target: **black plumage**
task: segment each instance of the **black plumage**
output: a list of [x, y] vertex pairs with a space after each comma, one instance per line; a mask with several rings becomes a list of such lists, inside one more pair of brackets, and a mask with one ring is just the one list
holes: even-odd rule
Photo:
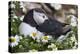
[[33, 11], [38, 11], [36, 12], [44, 13], [44, 10], [38, 8], [34, 8], [36, 9], [29, 10], [25, 16], [23, 20], [23, 22], [27, 23], [34, 27], [37, 27], [38, 26], [34, 19], [33, 18]]
[[65, 24], [60, 22], [55, 19], [54, 20], [48, 19], [50, 20], [47, 20], [42, 24], [37, 27], [38, 30], [42, 32], [44, 32], [50, 35], [55, 35], [57, 37], [63, 34], [65, 34], [72, 29], [69, 27], [68, 27], [65, 29], [63, 29]]
[[27, 23], [34, 27], [38, 26], [36, 25], [38, 24], [34, 21], [33, 16], [33, 10], [29, 10], [31, 11], [28, 11], [23, 20], [23, 22]]

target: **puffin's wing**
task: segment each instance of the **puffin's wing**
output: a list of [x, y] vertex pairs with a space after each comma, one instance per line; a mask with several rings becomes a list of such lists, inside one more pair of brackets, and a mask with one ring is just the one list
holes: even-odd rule
[[57, 32], [57, 34], [62, 32], [62, 25], [59, 23], [55, 21], [51, 22], [53, 21], [45, 21], [45, 22], [37, 27], [38, 30], [42, 32], [51, 33], [52, 31], [55, 35]]

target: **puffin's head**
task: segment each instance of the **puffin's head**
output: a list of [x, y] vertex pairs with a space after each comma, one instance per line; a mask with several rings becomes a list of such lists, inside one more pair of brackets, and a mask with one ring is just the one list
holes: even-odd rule
[[31, 25], [32, 26], [36, 27], [36, 26], [41, 24], [45, 22], [45, 20], [49, 19], [48, 18], [44, 10], [39, 8], [37, 8], [35, 9], [29, 10], [25, 16], [23, 20], [23, 22], [25, 22]]

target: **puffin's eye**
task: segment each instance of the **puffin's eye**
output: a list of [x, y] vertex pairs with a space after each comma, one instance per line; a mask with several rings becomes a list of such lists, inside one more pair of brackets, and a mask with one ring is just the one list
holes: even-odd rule
[[45, 16], [42, 17], [45, 18]]

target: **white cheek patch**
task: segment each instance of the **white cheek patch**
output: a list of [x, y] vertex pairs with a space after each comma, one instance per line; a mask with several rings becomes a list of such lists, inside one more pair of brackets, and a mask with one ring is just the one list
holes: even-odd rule
[[[39, 25], [43, 23], [45, 23], [43, 22], [49, 18], [43, 13], [40, 13], [35, 11], [33, 13], [33, 17], [37, 24]], [[45, 16], [45, 18], [42, 17]]]

